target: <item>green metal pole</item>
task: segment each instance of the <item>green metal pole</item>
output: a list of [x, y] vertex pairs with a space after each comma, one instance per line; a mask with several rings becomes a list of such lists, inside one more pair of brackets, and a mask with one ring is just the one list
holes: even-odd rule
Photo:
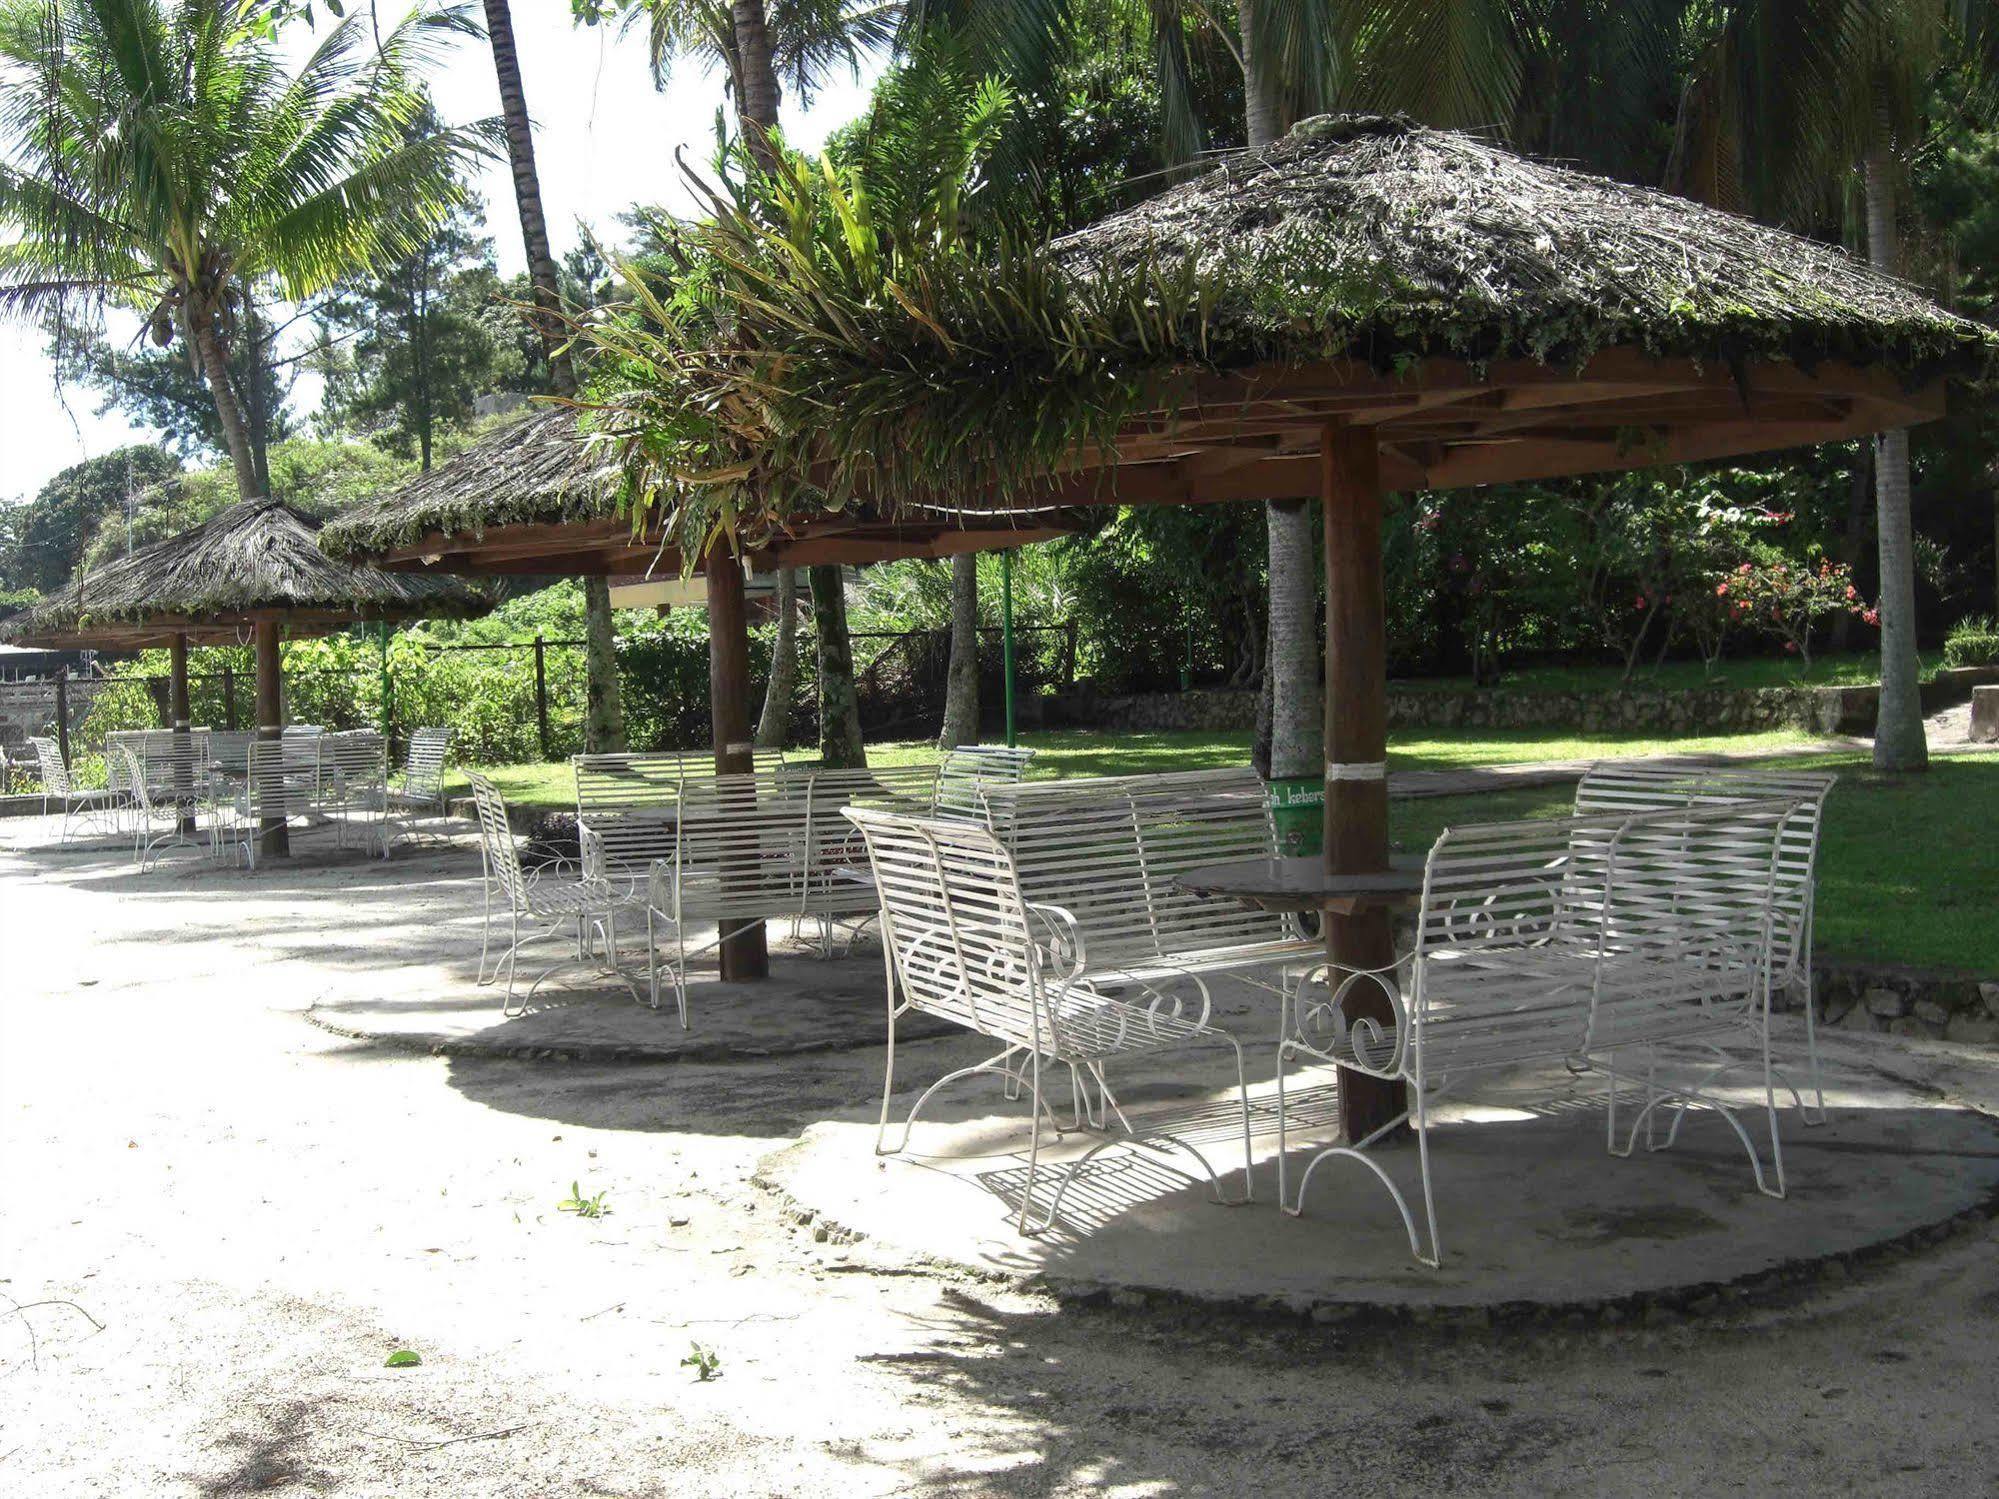
[[393, 751], [393, 739], [392, 690], [388, 656], [390, 628], [386, 620], [378, 621], [378, 636], [381, 696], [381, 731], [385, 744]]
[[1002, 585], [1002, 639], [1003, 663], [1004, 741], [1007, 747], [1015, 747], [1016, 741], [1012, 567], [1013, 552], [1008, 550], [1001, 553]]

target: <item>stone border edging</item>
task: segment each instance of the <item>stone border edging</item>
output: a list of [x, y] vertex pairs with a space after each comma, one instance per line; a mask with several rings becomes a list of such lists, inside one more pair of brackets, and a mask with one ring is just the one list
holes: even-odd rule
[[[503, 1043], [421, 1034], [400, 1035], [372, 1032], [341, 1024], [320, 1014], [317, 1004], [300, 1012], [306, 1023], [336, 1037], [420, 1056], [593, 1065], [642, 1065], [719, 1064], [863, 1050], [883, 1043], [876, 1037], [854, 1042], [835, 1037], [776, 1046], [741, 1046], [715, 1042], [697, 1043], [673, 1053], [645, 1046], [602, 1043]], [[898, 1043], [945, 1039], [956, 1033], [940, 1021], [936, 1031], [925, 1034], [899, 1033]]]

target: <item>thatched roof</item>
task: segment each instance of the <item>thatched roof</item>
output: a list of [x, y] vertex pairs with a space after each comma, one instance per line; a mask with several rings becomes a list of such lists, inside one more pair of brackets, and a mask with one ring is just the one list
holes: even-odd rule
[[358, 620], [477, 615], [493, 605], [484, 594], [456, 579], [414, 576], [338, 562], [323, 554], [317, 542], [321, 521], [269, 498], [239, 502], [188, 531], [153, 544], [77, 578], [71, 585], [0, 625], [0, 636], [18, 641], [101, 640], [108, 644], [144, 643], [181, 630], [201, 638], [218, 638], [258, 618], [279, 618], [296, 632], [327, 629]]
[[1532, 160], [1469, 134], [1427, 128], [1400, 117], [1330, 116], [1304, 121], [1284, 138], [1055, 242], [1051, 252], [1072, 276], [1120, 278], [1145, 265], [1192, 265], [1212, 305], [1209, 329], [1222, 363], [1349, 354], [1385, 370], [1428, 355], [1480, 360], [1525, 357], [1560, 364], [1615, 346], [1720, 360], [1754, 355], [1892, 365], [1913, 378], [1982, 362], [1991, 335], [1938, 307], [1921, 291], [1869, 268], [1837, 249], [1672, 195]]
[[605, 446], [583, 440], [573, 407], [540, 407], [517, 420], [498, 426], [410, 483], [344, 511], [329, 521], [319, 539], [323, 550], [338, 558], [383, 551], [430, 534], [480, 535], [490, 526], [608, 521], [617, 517], [620, 476]]

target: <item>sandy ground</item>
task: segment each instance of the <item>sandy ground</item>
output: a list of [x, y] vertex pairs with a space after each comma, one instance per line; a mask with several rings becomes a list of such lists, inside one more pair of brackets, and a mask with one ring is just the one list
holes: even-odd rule
[[[314, 1001], [470, 984], [478, 904], [469, 849], [375, 863], [326, 852], [247, 878], [176, 867], [139, 877], [114, 856], [46, 852], [32, 823], [0, 831], [0, 1291], [28, 1309], [0, 1317], [0, 1495], [53, 1495], [1324, 1494], [1361, 1484], [1380, 1494], [1980, 1493], [1999, 1483], [1999, 1269], [1989, 1231], [1791, 1304], [1670, 1327], [1486, 1335], [1247, 1327], [1200, 1316], [1068, 1308], [1004, 1284], [884, 1263], [862, 1246], [817, 1244], [749, 1180], [758, 1161], [877, 1086], [879, 1052], [623, 1067], [424, 1057], [341, 1039], [302, 1023]], [[1910, 1080], [1977, 1102], [1999, 1098], [1999, 1068], [1984, 1056], [1883, 1041], [1883, 1061]], [[595, 1220], [557, 1210], [574, 1180], [611, 1209]], [[934, 1040], [909, 1049], [939, 1071], [966, 1047]], [[706, 1383], [682, 1362], [696, 1342], [721, 1361]], [[420, 1368], [383, 1367], [399, 1347], [420, 1353]]]

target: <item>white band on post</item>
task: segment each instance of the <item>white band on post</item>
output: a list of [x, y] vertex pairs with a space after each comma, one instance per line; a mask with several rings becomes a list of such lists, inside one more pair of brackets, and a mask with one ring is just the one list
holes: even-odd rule
[[1328, 761], [1325, 770], [1325, 779], [1329, 782], [1368, 782], [1386, 780], [1386, 762], [1341, 763]]
[[753, 753], [754, 745], [750, 742], [730, 742], [725, 747], [725, 753], [731, 755]]

